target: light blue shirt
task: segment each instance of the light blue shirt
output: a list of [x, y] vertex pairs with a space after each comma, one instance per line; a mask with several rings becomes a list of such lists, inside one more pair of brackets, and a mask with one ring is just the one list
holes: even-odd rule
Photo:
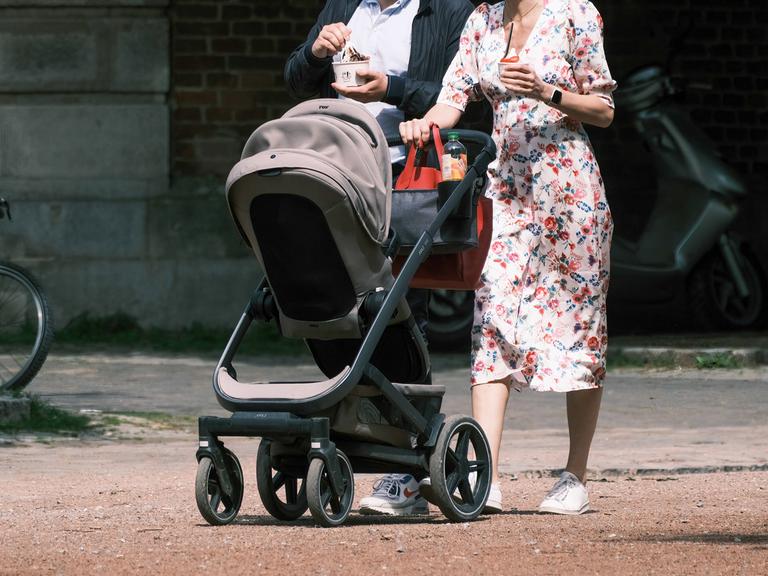
[[[419, 7], [419, 0], [399, 0], [382, 12], [379, 0], [362, 0], [347, 26], [351, 31], [350, 41], [357, 50], [371, 57], [370, 70], [382, 72], [388, 75], [404, 77], [407, 73], [410, 57], [412, 25]], [[368, 109], [376, 118], [387, 137], [399, 137], [399, 125], [404, 119], [404, 114], [396, 106], [382, 102], [373, 102], [365, 104]], [[404, 147], [392, 147], [390, 150], [392, 162], [402, 161], [405, 157]]]

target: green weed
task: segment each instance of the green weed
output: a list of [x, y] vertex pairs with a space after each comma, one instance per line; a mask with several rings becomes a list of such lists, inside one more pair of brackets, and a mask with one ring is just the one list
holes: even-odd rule
[[76, 414], [54, 406], [36, 396], [29, 396], [31, 404], [29, 417], [21, 421], [9, 423], [0, 423], [0, 432], [6, 433], [29, 432], [51, 433], [55, 434], [74, 435], [91, 430], [92, 426], [90, 418], [85, 415]]
[[721, 352], [723, 353], [718, 353], [696, 356], [696, 367], [700, 369], [732, 369], [741, 367], [742, 363], [738, 357], [731, 353], [727, 352]]

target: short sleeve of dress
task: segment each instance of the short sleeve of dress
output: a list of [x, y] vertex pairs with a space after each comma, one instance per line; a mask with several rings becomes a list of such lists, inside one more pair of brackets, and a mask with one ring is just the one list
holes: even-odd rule
[[571, 0], [571, 15], [574, 28], [571, 45], [572, 66], [580, 94], [593, 94], [605, 99], [610, 106], [614, 106], [611, 93], [615, 90], [617, 85], [611, 76], [604, 52], [603, 33], [603, 20], [595, 6], [588, 0]]
[[476, 8], [469, 17], [461, 35], [459, 48], [443, 79], [443, 86], [436, 103], [452, 106], [464, 112], [471, 97], [474, 87], [479, 83], [478, 52], [480, 41], [488, 27], [489, 5], [484, 3]]

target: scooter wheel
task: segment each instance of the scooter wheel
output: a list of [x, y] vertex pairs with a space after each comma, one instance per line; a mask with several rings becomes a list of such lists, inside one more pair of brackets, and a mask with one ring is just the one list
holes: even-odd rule
[[768, 319], [768, 306], [766, 306], [766, 277], [758, 260], [746, 246], [741, 245], [734, 253], [749, 290], [749, 295], [745, 297], [739, 296], [736, 283], [728, 269], [725, 259], [719, 250], [711, 251], [692, 272], [688, 286], [689, 304], [693, 319], [699, 328], [708, 329], [724, 329], [728, 330], [753, 329], [763, 327]]

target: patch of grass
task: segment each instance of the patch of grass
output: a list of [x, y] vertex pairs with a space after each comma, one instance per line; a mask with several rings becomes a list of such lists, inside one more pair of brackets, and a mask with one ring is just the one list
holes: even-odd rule
[[108, 414], [100, 417], [99, 425], [103, 427], [113, 427], [111, 428], [118, 427], [123, 421], [117, 416]]
[[[184, 329], [174, 330], [155, 328], [144, 328], [131, 315], [120, 313], [99, 317], [85, 313], [72, 319], [56, 336], [57, 343], [74, 347], [119, 348], [126, 348], [167, 353], [186, 353], [221, 354], [231, 335], [231, 331], [211, 328], [198, 324], [194, 324]], [[274, 322], [268, 323], [254, 321], [239, 349], [239, 354], [248, 355], [298, 355], [309, 354], [302, 340], [283, 338], [279, 333]]]
[[710, 354], [695, 356], [696, 367], [700, 369], [732, 369], [741, 367], [742, 363], [740, 359], [733, 354], [728, 352], [723, 352], [721, 353]]
[[75, 435], [91, 430], [92, 426], [90, 418], [85, 415], [76, 414], [54, 406], [36, 396], [29, 396], [30, 402], [30, 416], [22, 421], [10, 423], [0, 423], [0, 432], [10, 433], [29, 432], [51, 433], [56, 434]]

